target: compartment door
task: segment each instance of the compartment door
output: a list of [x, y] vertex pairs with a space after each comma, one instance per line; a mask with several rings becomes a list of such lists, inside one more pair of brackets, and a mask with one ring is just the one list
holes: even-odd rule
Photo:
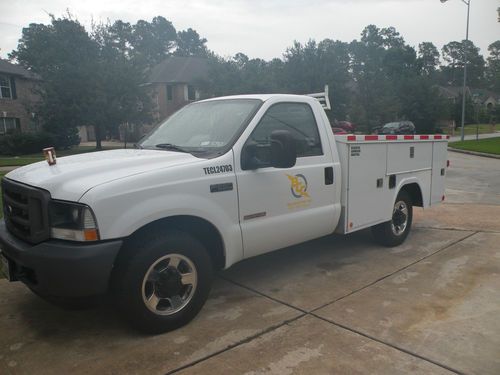
[[349, 171], [347, 191], [348, 200], [347, 201], [348, 212], [347, 219], [347, 231], [350, 232], [385, 220], [390, 220], [392, 213], [392, 198], [393, 190], [388, 189], [388, 184], [389, 180], [386, 174], [387, 152], [387, 145], [378, 143], [361, 143], [359, 144], [351, 144], [349, 148]]

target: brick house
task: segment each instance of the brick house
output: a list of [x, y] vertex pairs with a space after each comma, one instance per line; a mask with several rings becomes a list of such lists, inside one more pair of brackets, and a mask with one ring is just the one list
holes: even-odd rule
[[207, 59], [198, 57], [187, 57], [171, 56], [156, 66], [152, 69], [146, 84], [151, 90], [154, 108], [152, 113], [155, 123], [163, 120], [185, 105], [201, 98], [200, 90], [196, 83], [203, 79], [207, 78], [209, 69]]
[[[193, 56], [188, 57], [170, 56], [165, 60], [152, 68], [149, 73], [147, 81], [143, 85], [147, 88], [152, 100], [153, 104], [151, 113], [153, 120], [152, 124], [147, 125], [135, 126], [131, 124], [121, 124], [119, 131], [119, 139], [122, 141], [130, 139], [136, 139], [147, 133], [152, 129], [154, 125], [167, 118], [179, 109], [192, 102], [200, 99], [202, 93], [197, 83], [205, 80], [208, 76], [209, 68], [207, 59]], [[82, 142], [91, 141], [95, 141], [95, 135], [92, 126], [83, 126], [79, 128], [79, 135]], [[135, 133], [131, 136], [124, 136], [126, 134]]]
[[17, 131], [25, 132], [38, 130], [38, 118], [34, 109], [40, 97], [33, 91], [40, 80], [38, 76], [18, 65], [12, 64], [0, 58], [0, 136]]
[[489, 110], [493, 109], [496, 105], [500, 105], [500, 95], [488, 90], [482, 89], [471, 89], [471, 93], [474, 104], [484, 106]]

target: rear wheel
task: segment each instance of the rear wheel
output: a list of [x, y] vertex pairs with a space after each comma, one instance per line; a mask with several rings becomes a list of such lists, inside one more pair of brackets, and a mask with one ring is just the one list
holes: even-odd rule
[[372, 227], [372, 233], [376, 242], [377, 242], [385, 246], [391, 247], [399, 245], [404, 242], [409, 233], [412, 222], [412, 199], [406, 191], [400, 191], [397, 197], [393, 208], [392, 219], [389, 221]]
[[174, 230], [142, 240], [140, 245], [136, 242], [137, 249], [132, 257], [120, 265], [114, 276], [114, 293], [119, 309], [132, 325], [147, 333], [159, 333], [169, 331], [183, 326], [196, 316], [207, 299], [210, 290], [213, 272], [211, 260], [205, 247], [197, 240], [186, 233]]

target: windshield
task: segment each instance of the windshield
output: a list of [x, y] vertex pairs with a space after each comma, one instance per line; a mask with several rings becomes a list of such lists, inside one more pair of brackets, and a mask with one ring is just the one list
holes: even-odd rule
[[385, 128], [394, 129], [399, 127], [400, 123], [398, 122], [391, 122], [393, 123], [388, 123], [383, 126]]
[[226, 99], [194, 103], [183, 108], [167, 119], [140, 143], [141, 148], [153, 148], [194, 153], [199, 152], [217, 152], [226, 151], [226, 148], [232, 146], [232, 142], [244, 125], [249, 121], [262, 102], [256, 99]]

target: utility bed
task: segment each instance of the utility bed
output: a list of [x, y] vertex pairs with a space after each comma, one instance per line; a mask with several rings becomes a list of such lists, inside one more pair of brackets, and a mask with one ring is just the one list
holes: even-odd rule
[[341, 199], [342, 215], [336, 230], [339, 233], [349, 233], [371, 226], [390, 219], [392, 215], [392, 207], [386, 203], [394, 199], [394, 192], [399, 190], [402, 179], [408, 184], [408, 177], [414, 180], [415, 188], [420, 189], [422, 198], [421, 207], [427, 207], [440, 202], [444, 199], [444, 184], [445, 178], [447, 145], [448, 135], [337, 135], [335, 138], [339, 154], [339, 158], [342, 168]]

